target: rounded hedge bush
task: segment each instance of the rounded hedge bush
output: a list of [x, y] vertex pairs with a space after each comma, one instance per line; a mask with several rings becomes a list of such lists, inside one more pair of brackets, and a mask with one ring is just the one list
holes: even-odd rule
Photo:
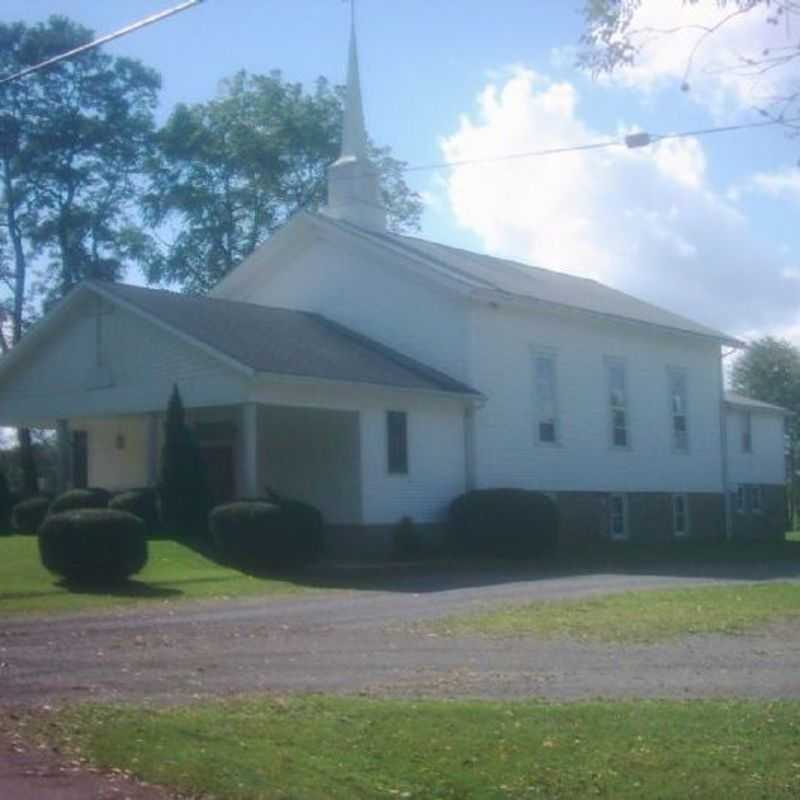
[[158, 526], [159, 521], [158, 506], [158, 495], [157, 490], [150, 488], [127, 490], [118, 494], [109, 501], [107, 508], [131, 513], [140, 518], [144, 522], [148, 532], [152, 533]]
[[52, 498], [45, 496], [35, 496], [23, 500], [15, 505], [12, 511], [12, 527], [17, 533], [36, 534], [48, 513]]
[[77, 584], [106, 585], [122, 582], [140, 571], [146, 564], [148, 555], [145, 525], [140, 518], [122, 511], [106, 509], [79, 509], [49, 515], [39, 529], [39, 548], [42, 564], [51, 572], [62, 577], [68, 582]]
[[486, 555], [504, 558], [534, 558], [552, 555], [557, 548], [559, 520], [555, 502], [545, 494], [521, 489], [501, 488], [471, 491], [456, 498], [449, 507], [448, 528], [450, 548], [455, 552], [478, 555]]
[[280, 504], [264, 500], [240, 500], [213, 508], [209, 518], [209, 525], [214, 545], [219, 557], [226, 563], [257, 569], [272, 569], [301, 566], [317, 560], [322, 552], [324, 526], [321, 513], [310, 505], [296, 501], [283, 499]]
[[71, 489], [57, 496], [52, 502], [49, 512], [53, 514], [71, 510], [97, 508], [107, 508], [111, 495], [107, 490], [100, 488], [84, 488], [82, 489]]

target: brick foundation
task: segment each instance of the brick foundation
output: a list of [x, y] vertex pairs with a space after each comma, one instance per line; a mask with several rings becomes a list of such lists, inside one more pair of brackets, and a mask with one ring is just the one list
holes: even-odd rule
[[787, 528], [787, 521], [786, 490], [784, 485], [761, 485], [761, 503], [762, 507], [760, 511], [752, 511], [748, 509], [743, 512], [732, 510], [731, 515], [732, 531], [734, 540], [741, 541], [762, 541], [782, 539]]

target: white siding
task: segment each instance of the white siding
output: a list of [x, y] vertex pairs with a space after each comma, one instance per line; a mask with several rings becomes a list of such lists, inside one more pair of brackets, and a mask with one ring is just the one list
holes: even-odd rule
[[[651, 491], [721, 491], [719, 347], [715, 343], [652, 331], [641, 327], [542, 311], [522, 311], [481, 307], [475, 309], [471, 339], [473, 343], [472, 384], [489, 398], [486, 406], [476, 412], [477, 481], [479, 486], [514, 486], [555, 490]], [[558, 408], [561, 436], [558, 446], [535, 444], [532, 352], [545, 348], [558, 354]], [[626, 369], [630, 448], [613, 448], [610, 444], [610, 418], [606, 366], [608, 356], [623, 359]], [[684, 367], [688, 380], [689, 452], [673, 450], [667, 376], [667, 367]]]
[[259, 253], [254, 254], [250, 281], [223, 286], [218, 296], [270, 306], [292, 308], [317, 312], [458, 379], [467, 381], [467, 307], [460, 297], [409, 271], [398, 257], [388, 253], [374, 257], [362, 247], [338, 238], [334, 243], [318, 240], [292, 252], [290, 257], [276, 264], [258, 261]]
[[[343, 385], [312, 383], [305, 384], [264, 378], [252, 395], [252, 400], [271, 405], [355, 411], [360, 421], [361, 522], [370, 525], [393, 524], [406, 514], [418, 522], [441, 521], [450, 501], [465, 489], [464, 424], [464, 402], [459, 399], [363, 386], [353, 387]], [[409, 475], [389, 475], [387, 465], [385, 413], [389, 410], [407, 411], [408, 417]], [[269, 441], [263, 445], [269, 453]]]
[[359, 426], [358, 413], [304, 408], [294, 408], [275, 406], [259, 406], [259, 484], [294, 498], [314, 504], [322, 511], [327, 522], [334, 524], [358, 524], [361, 518]]
[[146, 320], [126, 310], [106, 305], [102, 317], [102, 356], [113, 374], [113, 384], [107, 388], [90, 388], [90, 375], [96, 364], [97, 340], [95, 303], [88, 302], [81, 305], [38, 349], [26, 362], [13, 371], [8, 382], [0, 388], [0, 424], [11, 424], [24, 420], [47, 422], [62, 417], [122, 414], [147, 410], [159, 410], [165, 407], [173, 384], [178, 383], [186, 406], [214, 405], [238, 401], [243, 395], [243, 380], [231, 367]]
[[784, 418], [778, 414], [758, 412], [755, 408], [751, 412], [751, 433], [752, 445], [750, 453], [742, 450], [741, 424], [742, 410], [737, 408], [727, 408], [727, 424], [729, 484], [733, 487], [739, 484], [783, 484], [785, 480], [784, 429]]
[[[74, 430], [86, 430], [88, 441], [88, 484], [114, 490], [143, 487], [147, 484], [147, 422], [145, 418], [118, 417], [114, 419], [89, 421], [84, 423], [75, 423]], [[123, 439], [118, 442], [118, 436]]]

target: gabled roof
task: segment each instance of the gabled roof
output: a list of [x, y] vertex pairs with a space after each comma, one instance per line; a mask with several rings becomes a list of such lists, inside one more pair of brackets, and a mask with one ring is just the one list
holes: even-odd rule
[[575, 309], [596, 315], [641, 323], [709, 338], [737, 346], [743, 346], [741, 342], [726, 334], [607, 286], [594, 280], [485, 255], [409, 236], [369, 229], [315, 213], [314, 217], [373, 243], [401, 251], [416, 259], [423, 259], [430, 268], [473, 291], [495, 293], [512, 298], [541, 302], [553, 306]]
[[87, 282], [86, 288], [141, 313], [231, 361], [257, 373], [314, 378], [414, 390], [432, 391], [479, 396], [479, 392], [440, 372], [315, 313], [262, 306], [244, 302], [188, 295], [122, 284]]
[[793, 416], [793, 412], [781, 406], [757, 400], [735, 392], [726, 391], [724, 397], [726, 404], [733, 406], [745, 408], [757, 411], [761, 411], [782, 414], [788, 416]]

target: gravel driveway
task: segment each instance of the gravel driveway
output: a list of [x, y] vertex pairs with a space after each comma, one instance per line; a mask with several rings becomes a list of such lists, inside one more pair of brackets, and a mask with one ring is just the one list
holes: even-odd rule
[[800, 697], [800, 621], [775, 623], [751, 634], [734, 636], [694, 636], [656, 645], [620, 645], [526, 638], [502, 639], [441, 637], [414, 629], [413, 623], [511, 602], [582, 597], [634, 589], [662, 588], [737, 580], [800, 580], [800, 565], [780, 563], [717, 570], [715, 575], [689, 575], [663, 569], [653, 574], [605, 574], [527, 577], [497, 571], [454, 575], [414, 573], [388, 580], [374, 590], [323, 592], [299, 597], [139, 608], [97, 616], [15, 619], [0, 622], [0, 706], [28, 706], [73, 700], [177, 702], [247, 692], [323, 692], [570, 699], [593, 697], [706, 697], [726, 695], [749, 697]]

